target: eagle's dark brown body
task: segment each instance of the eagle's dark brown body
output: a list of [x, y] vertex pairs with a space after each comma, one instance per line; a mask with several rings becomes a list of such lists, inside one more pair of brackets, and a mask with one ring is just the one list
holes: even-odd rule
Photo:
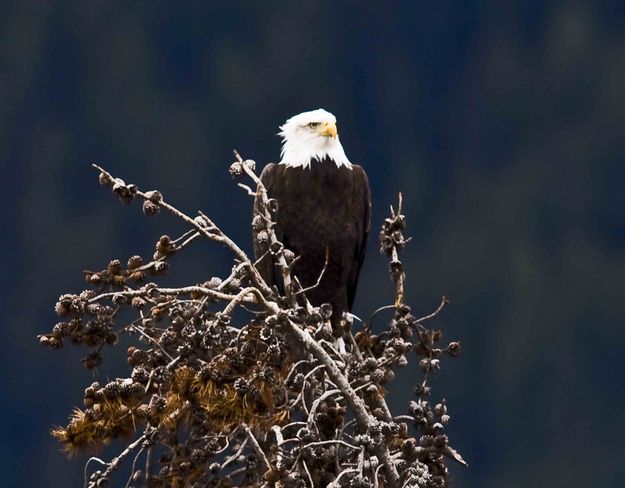
[[[322, 161], [312, 161], [310, 168], [293, 167], [277, 164], [269, 164], [261, 174], [261, 179], [268, 191], [269, 197], [277, 200], [278, 204], [276, 232], [285, 247], [300, 257], [294, 266], [294, 273], [304, 288], [316, 284], [328, 255], [328, 265], [318, 286], [308, 291], [305, 295], [314, 307], [326, 302], [332, 305], [334, 318], [340, 318], [342, 313], [350, 311], [354, 300], [359, 273], [364, 257], [370, 222], [370, 192], [366, 174], [360, 166], [353, 165], [351, 169], [337, 166], [332, 160], [326, 159]], [[268, 255], [259, 264], [259, 269], [264, 279], [271, 285], [276, 284], [281, 290], [282, 284], [270, 256]], [[257, 259], [267, 251], [255, 240], [255, 252]]]

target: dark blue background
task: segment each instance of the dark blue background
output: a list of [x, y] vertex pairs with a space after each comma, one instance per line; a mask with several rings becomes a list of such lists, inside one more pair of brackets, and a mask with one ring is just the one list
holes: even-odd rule
[[[460, 359], [446, 362], [433, 383], [435, 399], [444, 394], [451, 408], [450, 438], [472, 467], [452, 469], [454, 487], [615, 486], [625, 485], [624, 401], [625, 291], [625, 3], [616, 1], [429, 1], [399, 2], [318, 0], [308, 2], [5, 2], [0, 9], [0, 162], [2, 170], [1, 391], [0, 471], [3, 486], [81, 486], [84, 458], [68, 462], [48, 433], [50, 426], [63, 423], [92, 377], [78, 362], [84, 351], [70, 347], [56, 353], [40, 346], [34, 337], [54, 325], [53, 305], [61, 292], [81, 290], [83, 269], [102, 268], [110, 258], [151, 253], [157, 236], [183, 229], [166, 215], [148, 221], [136, 207], [125, 209], [99, 187], [89, 163], [95, 161], [145, 189], [158, 188], [178, 207], [192, 213], [201, 207], [249, 250], [250, 199], [232, 183], [227, 173], [233, 147], [262, 165], [279, 157], [278, 125], [296, 112], [323, 107], [336, 114], [347, 156], [365, 166], [372, 184], [376, 230], [399, 190], [404, 191], [411, 243], [404, 257], [408, 267], [408, 297], [417, 313], [429, 313], [444, 292], [453, 302], [435, 324], [466, 347]], [[391, 300], [392, 289], [373, 234], [354, 312], [364, 316]], [[181, 284], [228, 270], [228, 254], [203, 242], [175, 263], [171, 279]], [[392, 409], [403, 414], [419, 376], [413, 360], [393, 391]], [[123, 352], [110, 351], [100, 371], [102, 378], [125, 374]]]

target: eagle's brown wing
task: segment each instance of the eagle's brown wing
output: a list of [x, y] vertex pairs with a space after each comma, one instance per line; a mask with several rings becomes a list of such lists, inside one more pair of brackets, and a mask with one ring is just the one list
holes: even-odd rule
[[355, 181], [354, 184], [354, 197], [356, 200], [353, 205], [353, 209], [359, 209], [356, 219], [358, 241], [356, 243], [353, 261], [347, 285], [348, 305], [350, 310], [352, 309], [358, 282], [360, 271], [365, 257], [368, 235], [370, 230], [371, 210], [371, 196], [369, 184], [367, 176], [364, 170], [361, 166], [354, 165], [353, 169]]

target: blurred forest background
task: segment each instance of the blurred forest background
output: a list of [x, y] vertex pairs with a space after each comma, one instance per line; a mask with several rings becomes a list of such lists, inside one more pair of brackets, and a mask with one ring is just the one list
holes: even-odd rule
[[[145, 190], [157, 188], [183, 211], [202, 209], [249, 250], [251, 202], [227, 175], [233, 147], [262, 166], [279, 158], [278, 125], [293, 114], [322, 106], [337, 115], [342, 142], [350, 159], [366, 167], [374, 194], [373, 233], [354, 312], [365, 317], [393, 297], [385, 260], [377, 253], [377, 230], [399, 190], [404, 192], [411, 242], [407, 250], [408, 299], [418, 314], [430, 313], [443, 293], [452, 301], [435, 325], [465, 345], [462, 357], [446, 361], [433, 382], [434, 398], [446, 397], [450, 408], [452, 442], [472, 466], [452, 469], [454, 487], [625, 486], [625, 286], [625, 1], [430, 1], [396, 2], [319, 0], [302, 2], [144, 2], [94, 1], [2, 2], [0, 9], [0, 158], [2, 182], [1, 383], [0, 471], [3, 486], [82, 486], [83, 459], [68, 461], [48, 432], [52, 425], [63, 424], [92, 378], [79, 362], [85, 351], [69, 347], [57, 353], [39, 345], [35, 337], [56, 323], [53, 306], [60, 293], [83, 289], [82, 269], [102, 269], [110, 258], [152, 253], [155, 240], [163, 233], [174, 234], [183, 228], [166, 215], [148, 221], [136, 206], [124, 208], [99, 186], [89, 163], [96, 162]], [[171, 279], [178, 283], [200, 281], [230, 268], [227, 252], [203, 243], [173, 263]], [[399, 375], [391, 403], [395, 412], [404, 413], [419, 375], [415, 360]], [[108, 353], [100, 370], [102, 379], [126, 374], [123, 347]]]

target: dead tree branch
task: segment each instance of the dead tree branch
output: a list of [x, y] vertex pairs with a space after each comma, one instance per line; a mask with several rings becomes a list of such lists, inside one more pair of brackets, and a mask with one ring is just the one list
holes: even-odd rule
[[[135, 436], [111, 461], [94, 458], [101, 466], [89, 475], [88, 486], [95, 488], [113, 478], [120, 465], [135, 453], [127, 485], [164, 486], [275, 486], [279, 487], [368, 486], [437, 488], [447, 486], [447, 458], [464, 463], [443, 432], [450, 419], [445, 399], [431, 406], [429, 379], [440, 367], [442, 355], [455, 356], [461, 351], [459, 341], [438, 347], [443, 334], [424, 325], [440, 313], [447, 302], [444, 297], [436, 311], [417, 320], [406, 303], [406, 274], [399, 254], [409, 240], [402, 235], [406, 225], [401, 196], [380, 230], [380, 250], [389, 257], [389, 271], [395, 287], [395, 304], [376, 311], [392, 308], [395, 313], [382, 332], [374, 333], [370, 324], [354, 335], [344, 331], [344, 346], [337, 347], [324, 319], [324, 306], [313, 307], [305, 295], [322, 281], [328, 258], [316, 284], [304, 289], [293, 273], [295, 257], [289, 255], [274, 230], [272, 201], [255, 170], [255, 163], [236, 154], [229, 172], [237, 179], [248, 178], [252, 184], [238, 182], [238, 186], [256, 199], [257, 215], [254, 225], [263, 229], [269, 240], [271, 258], [281, 273], [284, 297], [267, 285], [249, 256], [202, 211], [193, 218], [167, 202], [159, 191], [144, 192], [95, 165], [102, 185], [109, 188], [125, 205], [140, 199], [145, 215], [154, 216], [163, 208], [190, 227], [176, 239], [161, 236], [151, 261], [133, 255], [125, 264], [114, 258], [103, 270], [86, 272], [88, 288], [79, 293], [62, 295], [54, 308], [61, 321], [39, 339], [42, 344], [57, 349], [69, 342], [89, 349], [83, 365], [95, 371], [101, 368], [105, 346], [116, 346], [121, 335], [130, 334], [133, 344], [128, 350], [129, 376], [101, 384], [96, 381], [84, 390], [84, 408], [75, 410], [66, 427], [57, 427], [52, 432], [71, 456], [90, 452], [113, 441]], [[170, 258], [200, 238], [229, 248], [234, 259], [228, 276], [207, 278], [206, 282], [166, 288], [157, 282], [169, 270]], [[407, 414], [393, 416], [387, 404], [385, 385], [394, 379], [396, 369], [407, 365], [411, 350], [419, 356], [423, 376]], [[121, 324], [121, 310], [133, 312], [137, 318]], [[137, 460], [145, 452], [145, 468], [140, 471]]]

